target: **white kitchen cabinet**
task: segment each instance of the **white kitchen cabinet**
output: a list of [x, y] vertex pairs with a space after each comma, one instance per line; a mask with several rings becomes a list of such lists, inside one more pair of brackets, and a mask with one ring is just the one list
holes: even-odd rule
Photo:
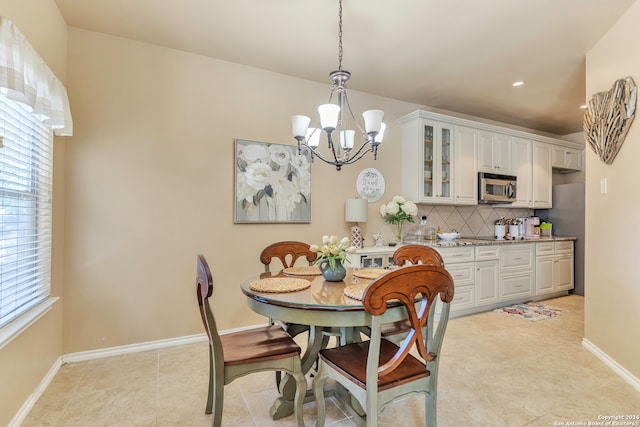
[[405, 197], [418, 203], [447, 204], [453, 204], [454, 200], [453, 193], [455, 177], [453, 176], [454, 150], [454, 126], [422, 117], [418, 116], [402, 123], [403, 137], [402, 193]]
[[529, 208], [533, 206], [533, 196], [532, 155], [532, 140], [514, 137], [512, 140], [512, 146], [511, 151], [513, 172], [517, 179], [516, 201], [512, 202], [512, 207], [522, 207]]
[[475, 294], [476, 290], [475, 283], [475, 277], [474, 262], [464, 262], [462, 263], [450, 263], [446, 268], [453, 279], [455, 289], [454, 298], [452, 302], [452, 309], [457, 310], [474, 307], [476, 299]]
[[347, 254], [347, 260], [350, 261], [344, 265], [348, 267], [359, 268], [386, 268], [393, 265], [393, 257], [396, 247], [384, 246], [380, 247], [368, 247], [357, 249], [355, 254]]
[[500, 248], [499, 266], [500, 270], [499, 287], [499, 300], [505, 301], [534, 295], [535, 287], [535, 244], [531, 243], [510, 245]]
[[555, 172], [569, 172], [580, 171], [583, 169], [582, 164], [583, 150], [558, 145], [554, 145], [552, 151], [552, 167]]
[[502, 174], [512, 174], [511, 159], [511, 136], [481, 130], [478, 134], [478, 170], [486, 172]]
[[532, 191], [533, 199], [532, 208], [543, 209], [552, 207], [552, 175], [551, 158], [552, 148], [551, 144], [533, 141], [532, 166]]
[[476, 279], [476, 305], [479, 306], [494, 303], [498, 301], [499, 267], [499, 257], [500, 249], [496, 244], [489, 246], [477, 246], [475, 249], [475, 255], [476, 261], [475, 265], [476, 273], [475, 275]]
[[579, 144], [463, 118], [427, 111], [417, 110], [398, 119], [402, 126], [402, 195], [416, 202], [429, 204], [468, 205], [477, 204], [477, 171], [501, 174], [516, 175], [518, 183], [516, 201], [508, 206], [518, 208], [547, 209], [552, 207], [552, 171], [582, 170], [583, 150]]
[[451, 304], [451, 311], [458, 311], [466, 309], [471, 309], [476, 306], [475, 265], [474, 261], [475, 257], [473, 245], [463, 247], [435, 248], [441, 255], [445, 264], [446, 269], [452, 277], [454, 282], [454, 298]]
[[478, 132], [476, 129], [460, 126], [455, 126], [455, 140], [454, 155], [455, 159], [454, 166], [454, 192], [456, 205], [477, 205], [478, 174], [476, 173], [477, 139]]
[[[466, 245], [446, 247], [434, 247], [441, 255], [445, 263], [445, 267], [454, 280], [455, 291], [451, 309], [453, 315], [469, 314], [488, 310], [503, 305], [526, 301], [532, 298], [561, 295], [574, 287], [574, 267], [573, 263], [574, 245], [572, 240], [506, 242], [495, 244]], [[346, 266], [357, 268], [381, 267], [387, 268], [393, 265], [393, 254], [397, 247], [381, 246], [358, 249], [355, 254], [348, 254], [348, 259], [352, 262]]]
[[574, 250], [572, 241], [563, 241], [559, 242], [546, 242], [537, 244], [536, 271], [536, 295], [542, 295], [554, 293], [561, 291], [567, 291], [574, 288]]

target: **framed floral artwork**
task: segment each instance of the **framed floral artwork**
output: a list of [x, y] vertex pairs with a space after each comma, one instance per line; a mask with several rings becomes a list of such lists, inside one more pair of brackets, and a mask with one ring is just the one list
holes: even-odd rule
[[235, 223], [307, 223], [311, 221], [311, 163], [310, 152], [306, 149], [299, 155], [297, 146], [235, 139]]

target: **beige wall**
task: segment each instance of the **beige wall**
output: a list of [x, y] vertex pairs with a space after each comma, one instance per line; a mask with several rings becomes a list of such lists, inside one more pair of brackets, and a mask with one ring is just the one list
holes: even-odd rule
[[[0, 350], [0, 425], [8, 425], [62, 353], [62, 299], [54, 305], [52, 310], [16, 339]], [[0, 0], [0, 15], [5, 16], [12, 20], [59, 78], [64, 82], [66, 75], [67, 28], [53, 0]], [[52, 271], [52, 295], [62, 296], [62, 286], [63, 272], [62, 267], [64, 224], [64, 138], [56, 138], [54, 144], [53, 240]]]
[[382, 108], [389, 127], [377, 161], [369, 157], [339, 171], [316, 160], [312, 167], [312, 222], [308, 224], [233, 224], [234, 138], [280, 143], [295, 144], [290, 134], [290, 115], [304, 113], [313, 115], [317, 106], [327, 101], [330, 83], [315, 83], [209, 58], [78, 29], [69, 28], [69, 97], [74, 109], [75, 132], [67, 147], [66, 187], [65, 318], [64, 351], [68, 353], [202, 333], [194, 286], [196, 253], [202, 253], [209, 259], [215, 282], [214, 305], [221, 330], [262, 323], [266, 320], [251, 312], [238, 286], [244, 279], [264, 269], [258, 259], [262, 248], [273, 241], [292, 239], [318, 243], [323, 234], [347, 235], [349, 229], [344, 220], [344, 200], [356, 196], [356, 177], [365, 167], [379, 168], [386, 180], [387, 190], [381, 202], [370, 205], [369, 222], [363, 227], [368, 235], [384, 226], [378, 212], [379, 205], [400, 191], [401, 130], [395, 118], [419, 108], [415, 105], [353, 92], [349, 98], [355, 113], [371, 108]]
[[[638, 261], [638, 243], [640, 239], [640, 229], [637, 225], [640, 208], [640, 193], [637, 187], [637, 181], [640, 177], [638, 162], [640, 158], [640, 125], [637, 118], [612, 166], [603, 164], [588, 147], [586, 151], [587, 174], [586, 183], [585, 321], [585, 337], [636, 377], [640, 379], [640, 342], [637, 337], [640, 326], [640, 265]], [[588, 54], [586, 64], [587, 69], [586, 90], [588, 100], [596, 92], [609, 90], [615, 80], [631, 76], [640, 85], [640, 51], [636, 42], [640, 34], [640, 2], [636, 2], [619, 21]], [[600, 181], [605, 177], [608, 181], [608, 194], [600, 194]]]

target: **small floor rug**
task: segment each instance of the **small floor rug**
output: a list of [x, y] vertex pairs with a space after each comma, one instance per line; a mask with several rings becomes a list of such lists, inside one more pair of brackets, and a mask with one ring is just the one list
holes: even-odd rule
[[568, 312], [568, 311], [535, 302], [526, 302], [528, 303], [517, 304], [496, 309], [494, 311], [517, 316], [530, 321], [539, 321], [559, 316]]

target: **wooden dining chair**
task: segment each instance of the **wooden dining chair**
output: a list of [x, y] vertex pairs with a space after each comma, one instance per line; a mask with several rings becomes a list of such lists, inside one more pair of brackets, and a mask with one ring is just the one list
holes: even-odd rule
[[306, 243], [297, 241], [281, 241], [269, 245], [264, 248], [261, 253], [260, 258], [261, 263], [265, 265], [265, 272], [269, 272], [271, 263], [274, 258], [278, 258], [283, 268], [292, 267], [299, 258], [305, 257], [310, 265], [316, 260], [318, 254], [309, 249], [310, 245]]
[[399, 247], [394, 253], [393, 258], [393, 263], [398, 266], [402, 266], [408, 263], [411, 264], [422, 264], [439, 266], [444, 268], [445, 264], [441, 255], [433, 248], [428, 246], [417, 244], [410, 244]]
[[[265, 272], [270, 272], [270, 265], [274, 259], [279, 259], [283, 269], [293, 267], [297, 260], [304, 257], [310, 266], [317, 258], [318, 254], [310, 250], [310, 245], [306, 243], [298, 241], [281, 241], [269, 245], [264, 248], [261, 253], [260, 258], [261, 263], [265, 265]], [[288, 324], [284, 322], [278, 322], [293, 338], [303, 332], [308, 331], [309, 327], [305, 325], [292, 324]], [[274, 319], [269, 319], [269, 324], [275, 324]], [[278, 385], [279, 383], [279, 374], [278, 376]]]
[[208, 395], [205, 413], [209, 414], [213, 412], [213, 427], [221, 426], [224, 396], [224, 386], [241, 376], [261, 371], [287, 371], [296, 379], [296, 387], [294, 409], [298, 427], [304, 427], [302, 414], [304, 397], [306, 393], [307, 383], [301, 367], [301, 349], [289, 335], [279, 326], [268, 326], [229, 334], [219, 335], [209, 301], [213, 293], [213, 279], [208, 265], [203, 255], [199, 254], [197, 258], [197, 298], [202, 319], [209, 342], [209, 378]]
[[[444, 268], [445, 265], [442, 256], [434, 249], [428, 246], [417, 244], [409, 244], [400, 247], [394, 252], [393, 259], [394, 264], [398, 266], [422, 264], [436, 266]], [[408, 319], [383, 324], [382, 329], [383, 336], [396, 344], [402, 342], [411, 327]], [[360, 330], [366, 335], [370, 335], [370, 329], [366, 327]]]
[[[364, 292], [363, 301], [364, 308], [372, 316], [370, 340], [322, 350], [319, 354], [319, 368], [312, 387], [317, 402], [318, 416], [317, 426], [323, 426], [325, 421], [324, 385], [327, 378], [331, 378], [346, 388], [365, 410], [367, 426], [378, 426], [378, 411], [387, 404], [410, 393], [425, 393], [425, 426], [436, 427], [437, 382], [439, 355], [449, 316], [450, 306], [454, 293], [454, 285], [451, 275], [442, 267], [426, 265], [414, 265], [394, 270], [372, 281]], [[387, 308], [387, 304], [396, 301], [405, 307], [412, 328], [401, 344], [397, 345], [384, 338], [381, 333], [383, 315]], [[435, 302], [437, 297], [443, 302], [436, 320]], [[421, 306], [416, 310], [415, 302], [421, 296]], [[408, 353], [417, 348], [418, 357]], [[427, 328], [426, 335], [422, 329], [426, 324]]]

